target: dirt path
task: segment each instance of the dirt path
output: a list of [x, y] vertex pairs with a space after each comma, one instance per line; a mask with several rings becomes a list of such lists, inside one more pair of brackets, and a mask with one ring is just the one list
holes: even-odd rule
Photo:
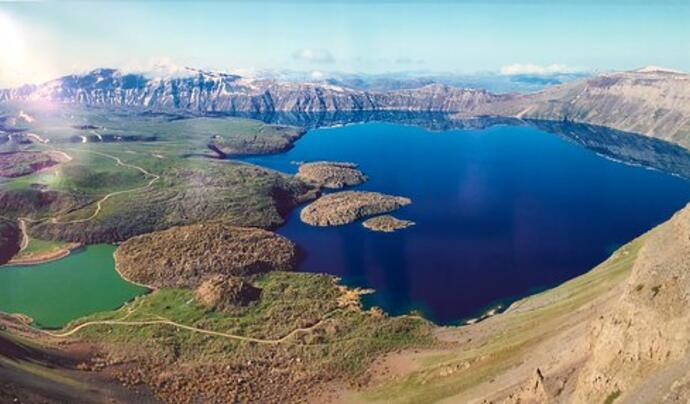
[[20, 248], [19, 252], [21, 252], [25, 250], [28, 246], [30, 241], [30, 238], [27, 232], [26, 226], [26, 222], [23, 218], [19, 218], [18, 221], [20, 230], [22, 234], [22, 239], [20, 244]]
[[[59, 213], [54, 217], [47, 219], [33, 219], [26, 217], [22, 217], [18, 218], [23, 237], [20, 251], [24, 250], [31, 240], [26, 230], [26, 222], [37, 223], [47, 220], [55, 224], [64, 224], [83, 223], [93, 220], [102, 210], [103, 203], [112, 197], [119, 195], [147, 189], [160, 179], [160, 176], [152, 173], [139, 166], [123, 162], [119, 157], [100, 152], [83, 150], [82, 152], [94, 154], [114, 160], [116, 164], [120, 166], [134, 169], [140, 172], [145, 176], [151, 178], [146, 185], [125, 190], [117, 191], [109, 193], [104, 196], [96, 202], [96, 210], [87, 218], [64, 221], [59, 221], [58, 217], [66, 213]], [[73, 159], [64, 151], [51, 148], [51, 150], [65, 155], [68, 161]]]
[[[146, 185], [130, 189], [112, 192], [107, 194], [97, 201], [95, 211], [87, 218], [64, 221], [59, 221], [58, 218], [63, 215], [70, 212], [59, 213], [51, 218], [35, 219], [27, 217], [18, 217], [17, 219], [22, 236], [19, 253], [23, 251], [28, 247], [31, 240], [27, 230], [27, 222], [34, 223], [39, 223], [47, 220], [55, 224], [67, 224], [82, 223], [90, 221], [97, 217], [102, 210], [103, 203], [114, 196], [120, 195], [147, 189], [160, 179], [159, 175], [150, 172], [139, 166], [123, 162], [119, 157], [100, 152], [87, 150], [83, 150], [82, 152], [94, 154], [114, 160], [116, 164], [120, 166], [137, 170], [150, 179]], [[63, 155], [66, 161], [70, 161], [74, 158], [64, 151], [49, 147], [51, 151]], [[61, 257], [68, 255], [70, 250], [61, 252]], [[48, 260], [54, 260], [55, 256], [51, 255]], [[44, 262], [43, 259], [33, 263], [37, 263]]]
[[107, 320], [86, 322], [69, 331], [61, 333], [55, 333], [47, 331], [41, 331], [53, 337], [62, 338], [68, 337], [81, 330], [87, 327], [97, 325], [113, 325], [134, 326], [157, 325], [167, 325], [186, 330], [203, 334], [249, 342], [264, 344], [278, 344], [286, 341], [298, 333], [311, 331], [330, 319], [330, 317], [342, 309], [336, 309], [326, 314], [321, 320], [310, 326], [297, 328], [282, 337], [275, 339], [266, 339], [250, 337], [202, 329], [174, 322], [168, 319], [161, 317], [157, 320], [135, 321], [125, 321], [132, 313], [131, 309], [126, 316], [119, 320]]
[[51, 223], [58, 224], [67, 224], [88, 222], [98, 216], [102, 209], [102, 204], [110, 198], [114, 196], [147, 189], [160, 179], [160, 176], [152, 173], [139, 166], [123, 162], [120, 158], [105, 153], [92, 151], [82, 151], [85, 152], [95, 154], [112, 159], [120, 166], [134, 169], [139, 171], [147, 177], [152, 177], [146, 185], [130, 189], [119, 191], [109, 193], [96, 202], [96, 209], [91, 216], [83, 219], [78, 219], [66, 221], [59, 221], [57, 217], [50, 219]]
[[[55, 333], [47, 331], [42, 332], [53, 337], [62, 338], [68, 337], [87, 327], [98, 325], [142, 326], [149, 325], [167, 325], [197, 333], [249, 342], [265, 344], [278, 344], [286, 341], [298, 333], [311, 331], [330, 319], [332, 315], [341, 310], [340, 308], [327, 313], [321, 320], [310, 326], [297, 328], [280, 338], [276, 339], [267, 339], [257, 338], [208, 330], [177, 323], [162, 317], [156, 320], [138, 321], [125, 321], [134, 312], [130, 310], [121, 320], [107, 320], [87, 322], [79, 325], [73, 329], [62, 333]], [[96, 202], [96, 210], [88, 218], [65, 221], [59, 221], [57, 216], [49, 219], [52, 223], [63, 224], [83, 223], [94, 219], [101, 212], [103, 203], [114, 196], [147, 189], [160, 179], [159, 175], [150, 172], [139, 166], [123, 162], [119, 157], [96, 151], [82, 151], [109, 158], [115, 161], [117, 165], [138, 170], [145, 176], [152, 179], [144, 186], [109, 193]], [[27, 247], [30, 241], [26, 228], [26, 221], [39, 222], [25, 217], [18, 219], [22, 234], [21, 251]], [[69, 160], [73, 159], [66, 152], [54, 149], [52, 150], [63, 153]]]

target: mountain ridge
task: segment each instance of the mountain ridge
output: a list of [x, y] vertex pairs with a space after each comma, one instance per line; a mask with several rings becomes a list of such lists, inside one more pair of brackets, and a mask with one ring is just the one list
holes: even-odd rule
[[472, 106], [479, 102], [483, 103], [507, 99], [510, 95], [493, 94], [485, 90], [457, 88], [435, 83], [418, 88], [382, 92], [359, 90], [334, 84], [305, 82], [297, 83], [267, 79], [250, 79], [235, 75], [197, 70], [196, 74], [185, 77], [163, 78], [149, 78], [142, 74], [124, 73], [114, 69], [96, 69], [84, 75], [69, 75], [38, 85], [28, 85], [16, 88], [0, 90], [0, 102], [17, 100], [34, 101], [42, 100], [91, 105], [112, 106], [129, 106], [163, 110], [170, 109], [183, 109], [198, 112], [265, 112], [286, 111], [305, 112], [382, 110], [391, 109], [429, 111], [459, 111]]
[[105, 68], [96, 69], [86, 74], [64, 76], [39, 85], [29, 85], [0, 91], [0, 101], [45, 101], [93, 106], [133, 107], [157, 111], [182, 110], [194, 113], [259, 113], [288, 112], [304, 114], [334, 112], [393, 111], [436, 112], [455, 114], [457, 119], [492, 116], [545, 120], [568, 121], [597, 125], [654, 137], [690, 148], [690, 75], [677, 71], [653, 66], [631, 71], [603, 73], [585, 79], [552, 86], [534, 93], [494, 93], [484, 89], [455, 87], [440, 83], [427, 83], [418, 87], [379, 91], [353, 88], [334, 82], [296, 82], [262, 78], [248, 78], [228, 73], [220, 73], [188, 68], [184, 76], [154, 77]]

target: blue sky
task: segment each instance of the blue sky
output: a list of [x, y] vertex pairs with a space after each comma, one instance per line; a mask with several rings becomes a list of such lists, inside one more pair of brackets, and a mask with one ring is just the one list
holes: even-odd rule
[[0, 86], [41, 81], [63, 74], [104, 66], [143, 69], [160, 63], [239, 71], [270, 70], [334, 71], [378, 73], [396, 71], [462, 72], [502, 71], [607, 70], [632, 69], [649, 64], [690, 71], [690, 1], [611, 1], [503, 1], [419, 2], [392, 1], [376, 2], [219, 2], [62, 2], [0, 3]]

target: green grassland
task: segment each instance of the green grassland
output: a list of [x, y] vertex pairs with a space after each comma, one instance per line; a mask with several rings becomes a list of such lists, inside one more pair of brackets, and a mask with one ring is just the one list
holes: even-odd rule
[[[424, 319], [413, 317], [391, 317], [340, 305], [337, 299], [344, 293], [330, 276], [317, 274], [273, 272], [255, 279], [254, 284], [262, 289], [261, 300], [248, 306], [223, 312], [211, 311], [196, 302], [192, 291], [176, 289], [162, 289], [138, 298], [116, 312], [102, 313], [76, 321], [64, 328], [70, 330], [85, 322], [123, 319], [134, 322], [164, 319], [201, 329], [266, 340], [285, 340], [275, 343], [260, 343], [204, 334], [164, 324], [148, 325], [92, 325], [77, 331], [80, 338], [145, 350], [148, 358], [154, 357], [167, 363], [179, 363], [186, 367], [215, 365], [232, 367], [270, 358], [269, 367], [279, 368], [297, 364], [306, 378], [357, 378], [378, 354], [404, 348], [429, 346], [433, 344], [432, 325]], [[309, 328], [302, 331], [294, 332], [299, 328]]]
[[[279, 173], [250, 165], [210, 158], [216, 155], [207, 147], [213, 135], [235, 145], [261, 144], [260, 153], [280, 150], [295, 139], [296, 129], [268, 125], [252, 120], [223, 117], [192, 117], [179, 115], [142, 113], [134, 111], [62, 106], [52, 109], [31, 109], [24, 105], [23, 109], [36, 120], [15, 125], [37, 134], [49, 142], [17, 146], [1, 145], [0, 149], [11, 147], [32, 150], [51, 149], [65, 152], [73, 159], [56, 167], [26, 176], [0, 182], [0, 208], [10, 217], [28, 216], [43, 222], [30, 224], [30, 234], [41, 239], [91, 243], [120, 241], [135, 235], [177, 225], [213, 220], [221, 220], [240, 225], [272, 228], [282, 223], [287, 212], [298, 203], [309, 188], [300, 181]], [[95, 134], [106, 136], [134, 137], [134, 141], [97, 142]], [[91, 136], [88, 143], [74, 142], [74, 136]], [[12, 106], [4, 106], [4, 114], [17, 113], [10, 110]], [[96, 216], [98, 201], [107, 196]]]
[[120, 241], [136, 235], [178, 225], [217, 220], [237, 225], [264, 227], [275, 227], [281, 223], [288, 209], [295, 205], [299, 196], [308, 190], [305, 185], [289, 177], [245, 164], [196, 159], [160, 172], [160, 180], [148, 188], [143, 188], [111, 197], [103, 204], [101, 212], [90, 220], [75, 223], [70, 221], [85, 219], [94, 212], [93, 204], [60, 217], [60, 223], [45, 222], [32, 225], [30, 231], [40, 238], [91, 243]]
[[39, 256], [41, 255], [53, 253], [68, 248], [69, 244], [61, 241], [39, 240], [40, 239], [31, 238], [26, 248], [19, 253], [16, 257], [17, 259], [21, 259]]
[[33, 184], [42, 184], [53, 190], [85, 195], [96, 198], [107, 193], [144, 185], [146, 181], [145, 175], [134, 169], [121, 167], [112, 159], [85, 151], [69, 148], [69, 153], [73, 160], [63, 164], [58, 168], [39, 172], [18, 178], [4, 185], [4, 189], [28, 189]]
[[[31, 216], [27, 223], [32, 240], [28, 251], [46, 251], [68, 241], [87, 243], [114, 242], [171, 226], [219, 220], [234, 225], [270, 228], [279, 226], [292, 208], [314, 193], [312, 188], [291, 176], [244, 163], [210, 158], [209, 141], [213, 140], [234, 154], [263, 153], [285, 149], [300, 133], [293, 128], [275, 127], [247, 119], [196, 117], [68, 107], [45, 111], [24, 108], [36, 121], [22, 125], [50, 142], [25, 145], [0, 145], [0, 149], [9, 147], [32, 150], [51, 149], [65, 152], [73, 159], [54, 168], [0, 183], [0, 206], [10, 217]], [[171, 391], [160, 375], [176, 375], [195, 391], [240, 391], [236, 397], [248, 399], [296, 397], [320, 382], [344, 378], [354, 381], [380, 353], [398, 349], [433, 345], [432, 324], [418, 317], [389, 317], [376, 311], [365, 311], [341, 302], [346, 292], [328, 275], [275, 272], [248, 280], [262, 289], [260, 301], [223, 312], [210, 310], [197, 303], [192, 290], [160, 289], [135, 299], [117, 311], [96, 314], [66, 326], [66, 331], [92, 321], [127, 321], [135, 324], [96, 324], [81, 328], [73, 335], [107, 346], [105, 351], [127, 363], [136, 363], [137, 371], [126, 375], [134, 383], [146, 383], [160, 396], [184, 394], [182, 390]], [[74, 136], [92, 136], [96, 134], [124, 136], [156, 140], [88, 143], [74, 142]], [[136, 324], [164, 319], [192, 330], [169, 324]], [[253, 379], [250, 385], [240, 383], [249, 376]], [[195, 329], [224, 334], [213, 336]], [[254, 342], [226, 335], [249, 337]]]

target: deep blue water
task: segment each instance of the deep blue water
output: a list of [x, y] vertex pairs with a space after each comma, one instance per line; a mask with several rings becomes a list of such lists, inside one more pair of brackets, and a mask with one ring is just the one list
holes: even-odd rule
[[361, 222], [330, 228], [314, 227], [301, 223], [297, 209], [278, 232], [299, 244], [308, 254], [300, 269], [311, 272], [324, 272], [341, 276], [345, 283], [375, 289], [376, 293], [367, 297], [367, 304], [378, 305], [393, 315], [419, 309], [435, 321], [446, 323], [476, 315], [497, 302], [513, 299], [563, 282], [589, 270], [618, 247], [667, 219], [690, 200], [690, 182], [662, 172], [619, 163], [602, 157], [574, 143], [530, 127], [498, 126], [482, 130], [460, 130], [433, 132], [418, 127], [381, 123], [367, 123], [336, 128], [311, 130], [289, 151], [279, 155], [251, 157], [247, 161], [289, 173], [295, 173], [299, 161], [334, 160], [356, 162], [369, 177], [369, 182], [354, 188], [410, 197], [414, 203], [393, 213], [396, 217], [416, 221], [416, 226], [394, 233], [372, 232], [362, 227]]

